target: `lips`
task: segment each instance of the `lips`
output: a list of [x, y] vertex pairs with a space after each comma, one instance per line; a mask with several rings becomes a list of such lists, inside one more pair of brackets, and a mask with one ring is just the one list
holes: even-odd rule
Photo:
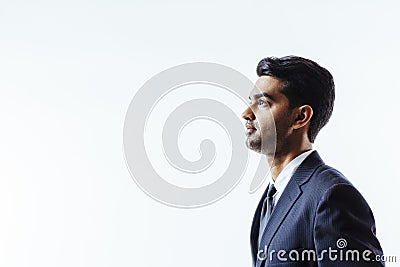
[[248, 133], [251, 133], [256, 131], [257, 129], [251, 124], [246, 124], [246, 128]]
[[247, 123], [246, 126], [247, 129], [252, 129], [256, 130], [256, 126], [255, 128], [254, 125]]

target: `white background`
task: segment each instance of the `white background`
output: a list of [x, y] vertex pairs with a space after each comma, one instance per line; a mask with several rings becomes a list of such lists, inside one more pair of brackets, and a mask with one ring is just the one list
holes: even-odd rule
[[125, 165], [122, 146], [122, 134], [125, 112], [133, 96], [143, 83], [157, 73], [169, 67], [187, 62], [205, 61], [223, 64], [234, 68], [255, 80], [255, 66], [262, 57], [295, 54], [313, 59], [330, 70], [335, 77], [337, 99], [332, 119], [318, 137], [315, 146], [327, 163], [343, 172], [360, 190], [374, 211], [378, 235], [386, 255], [396, 255], [400, 262], [399, 195], [398, 136], [400, 85], [399, 77], [400, 45], [398, 6], [395, 1], [337, 1], [330, 3], [318, 1], [243, 1], [239, 4], [232, 1], [165, 2], [135, 1], [3, 1], [0, 7], [0, 267], [31, 266], [250, 266], [249, 232], [253, 213], [261, 193], [247, 194], [251, 175], [247, 175], [232, 193], [214, 205], [192, 210], [182, 210], [161, 205], [142, 192], [133, 181]]

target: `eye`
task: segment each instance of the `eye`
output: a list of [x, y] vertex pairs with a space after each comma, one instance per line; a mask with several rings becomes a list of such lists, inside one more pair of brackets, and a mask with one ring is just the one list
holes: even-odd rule
[[262, 106], [263, 105], [268, 105], [269, 107], [269, 103], [268, 102], [261, 99], [258, 100], [258, 105]]

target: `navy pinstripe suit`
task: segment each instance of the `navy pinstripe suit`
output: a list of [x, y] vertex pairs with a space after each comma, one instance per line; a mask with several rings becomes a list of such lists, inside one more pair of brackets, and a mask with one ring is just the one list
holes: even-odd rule
[[381, 266], [385, 264], [375, 261], [375, 255], [383, 255], [382, 250], [375, 233], [375, 223], [371, 209], [363, 197], [343, 175], [332, 167], [326, 165], [315, 150], [298, 167], [275, 206], [262, 235], [260, 246], [258, 246], [259, 224], [262, 203], [260, 202], [255, 213], [251, 230], [251, 243], [253, 266]]

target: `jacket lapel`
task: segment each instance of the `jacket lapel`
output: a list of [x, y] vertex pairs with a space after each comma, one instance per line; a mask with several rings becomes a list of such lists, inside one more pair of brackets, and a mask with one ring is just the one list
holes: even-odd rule
[[[300, 196], [302, 192], [293, 179], [291, 179], [285, 189], [274, 208], [267, 223], [262, 236], [260, 244], [263, 246], [259, 249], [264, 249], [266, 245], [268, 252], [268, 248], [272, 239], [276, 233], [280, 225], [286, 217], [294, 204]], [[259, 266], [262, 262], [258, 261], [256, 266]]]
[[260, 222], [260, 217], [262, 206], [263, 199], [265, 198], [268, 191], [268, 185], [262, 196], [260, 201], [259, 202], [254, 215], [251, 228], [251, 237], [250, 239], [251, 243], [251, 247], [253, 262], [253, 266], [254, 266], [257, 259], [258, 245], [258, 241]]
[[[268, 248], [279, 227], [287, 216], [293, 206], [300, 197], [302, 193], [301, 186], [308, 181], [312, 174], [319, 166], [324, 164], [324, 163], [315, 150], [304, 160], [294, 173], [275, 206], [267, 223], [261, 238], [262, 249], [266, 246]], [[256, 266], [260, 266], [261, 262], [257, 260], [258, 245], [257, 242], [259, 221], [261, 206], [261, 200], [260, 202], [253, 220], [252, 233], [252, 242], [253, 256], [255, 254]], [[264, 193], [267, 192], [268, 188]]]

